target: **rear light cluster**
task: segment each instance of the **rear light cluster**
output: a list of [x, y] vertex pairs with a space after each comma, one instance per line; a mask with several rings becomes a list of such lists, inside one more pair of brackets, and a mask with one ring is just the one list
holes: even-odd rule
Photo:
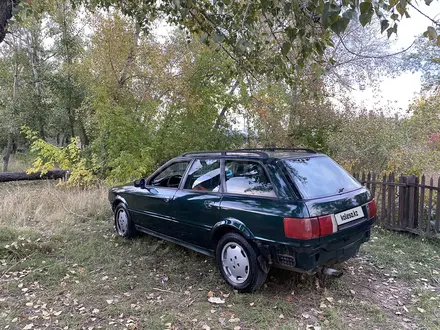
[[284, 231], [286, 236], [288, 237], [300, 239], [312, 239], [331, 234], [337, 231], [337, 227], [336, 222], [333, 215], [328, 215], [324, 216], [311, 218], [284, 218]]
[[367, 204], [368, 214], [369, 218], [371, 218], [377, 215], [377, 209], [375, 200], [373, 199]]
[[[294, 238], [299, 239], [313, 239], [332, 234], [338, 231], [337, 224], [334, 215], [327, 215], [323, 216], [310, 218], [284, 218], [284, 232], [286, 237]], [[367, 204], [368, 216], [369, 220], [377, 214], [375, 199], [374, 199]]]

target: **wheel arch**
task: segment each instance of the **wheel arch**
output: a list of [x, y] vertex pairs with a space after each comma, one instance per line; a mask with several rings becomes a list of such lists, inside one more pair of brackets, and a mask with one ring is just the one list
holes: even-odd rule
[[240, 235], [249, 240], [254, 238], [254, 236], [250, 229], [242, 222], [240, 220], [233, 218], [226, 218], [216, 223], [213, 227], [211, 231], [211, 239], [214, 246], [216, 246], [221, 237], [230, 232], [234, 232]]
[[116, 208], [119, 204], [123, 204], [127, 207], [128, 205], [126, 201], [122, 196], [118, 195], [117, 195], [112, 203], [112, 207], [113, 213], [116, 209]]

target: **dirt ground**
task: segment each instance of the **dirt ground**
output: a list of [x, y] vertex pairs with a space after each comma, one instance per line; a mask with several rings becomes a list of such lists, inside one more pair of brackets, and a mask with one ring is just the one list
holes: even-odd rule
[[[267, 282], [261, 290], [253, 294], [239, 294], [230, 289], [222, 280], [213, 260], [173, 244], [145, 235], [129, 241], [123, 240], [115, 235], [104, 188], [86, 192], [56, 188], [51, 184], [0, 185], [0, 237], [0, 329], [278, 329], [440, 329], [440, 253], [440, 242], [392, 233], [379, 229], [374, 230], [371, 241], [363, 246], [359, 256], [339, 266], [345, 272], [341, 278], [328, 278], [322, 283], [314, 277], [276, 269], [271, 270]], [[210, 296], [221, 298], [225, 303], [213, 304], [207, 301]]]

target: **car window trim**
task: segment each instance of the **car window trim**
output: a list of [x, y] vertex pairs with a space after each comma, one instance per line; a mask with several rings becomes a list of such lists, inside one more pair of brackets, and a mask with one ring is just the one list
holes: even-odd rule
[[[223, 169], [224, 167], [224, 159], [222, 159], [215, 157], [202, 157], [204, 158], [198, 157], [194, 157], [190, 162], [184, 176], [183, 176], [180, 184], [178, 189], [182, 191], [188, 191], [202, 193], [209, 193], [219, 195], [223, 194], [224, 188], [223, 190], [222, 173], [222, 161], [223, 163]], [[219, 192], [207, 191], [201, 191], [190, 189], [185, 189], [184, 187], [189, 175], [189, 172], [193, 164], [197, 159], [208, 159], [213, 160], [220, 161], [220, 180], [221, 178], [220, 185], [220, 190]]]
[[192, 159], [191, 159], [185, 171], [181, 181], [178, 187], [178, 190], [186, 190], [182, 188], [184, 187], [184, 186], [188, 177], [188, 174], [192, 166], [195, 161], [195, 158], [194, 158]]
[[[223, 160], [225, 165], [227, 161], [241, 161], [258, 163], [263, 169], [263, 170], [271, 185], [275, 194], [275, 196], [274, 197], [268, 196], [259, 196], [247, 194], [232, 193], [228, 193], [226, 187], [226, 181], [225, 174], [223, 175], [225, 180], [224, 183], [224, 188], [223, 193], [224, 195], [233, 196], [246, 196], [264, 198], [275, 199], [279, 200], [280, 198], [277, 189], [273, 183], [273, 181], [264, 163], [258, 160], [254, 160], [254, 159], [250, 160], [245, 158], [238, 158], [240, 159], [232, 158], [224, 158]], [[225, 167], [224, 165], [224, 169], [225, 171]]]
[[[152, 183], [153, 179], [156, 177], [166, 169], [171, 166], [177, 163], [189, 162], [185, 170], [184, 174], [186, 174], [189, 168], [189, 167], [193, 160], [185, 159], [177, 159], [175, 160], [171, 160], [167, 162], [158, 168], [147, 180], [146, 185], [154, 187], [151, 183]], [[163, 187], [166, 188], [174, 189], [178, 190], [182, 181], [184, 177], [183, 175], [180, 183], [178, 188], [170, 187]]]

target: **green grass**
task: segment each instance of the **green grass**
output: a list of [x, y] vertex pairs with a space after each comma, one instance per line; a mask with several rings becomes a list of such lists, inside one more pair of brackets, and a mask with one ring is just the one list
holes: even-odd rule
[[[127, 242], [114, 234], [104, 188], [91, 191], [68, 190], [54, 187], [53, 183], [43, 183], [0, 185], [0, 194], [12, 201], [21, 201], [19, 213], [14, 205], [1, 204], [0, 223], [0, 328], [21, 329], [32, 322], [35, 328], [47, 328], [47, 324], [61, 328], [75, 329], [92, 327], [106, 329], [204, 329], [280, 329], [305, 328], [314, 325], [326, 329], [399, 329], [404, 327], [438, 329], [439, 310], [438, 277], [440, 245], [436, 242], [375, 229], [371, 241], [363, 246], [359, 257], [340, 265], [345, 272], [341, 278], [317, 282], [315, 277], [275, 269], [271, 271], [264, 287], [254, 294], [237, 294], [223, 282], [212, 259], [167, 242], [145, 235]], [[207, 301], [209, 291], [225, 300], [225, 304], [213, 305]], [[55, 193], [63, 201], [64, 207], [52, 197]], [[162, 285], [163, 278], [168, 278], [166, 284]], [[36, 204], [42, 205], [37, 211]]]
[[439, 284], [440, 278], [440, 241], [437, 239], [430, 239], [404, 234], [394, 233], [389, 231], [377, 229], [372, 236], [372, 242], [363, 246], [362, 250], [376, 267], [383, 269], [384, 274], [388, 274], [397, 278], [412, 281], [426, 282], [435, 285]]

